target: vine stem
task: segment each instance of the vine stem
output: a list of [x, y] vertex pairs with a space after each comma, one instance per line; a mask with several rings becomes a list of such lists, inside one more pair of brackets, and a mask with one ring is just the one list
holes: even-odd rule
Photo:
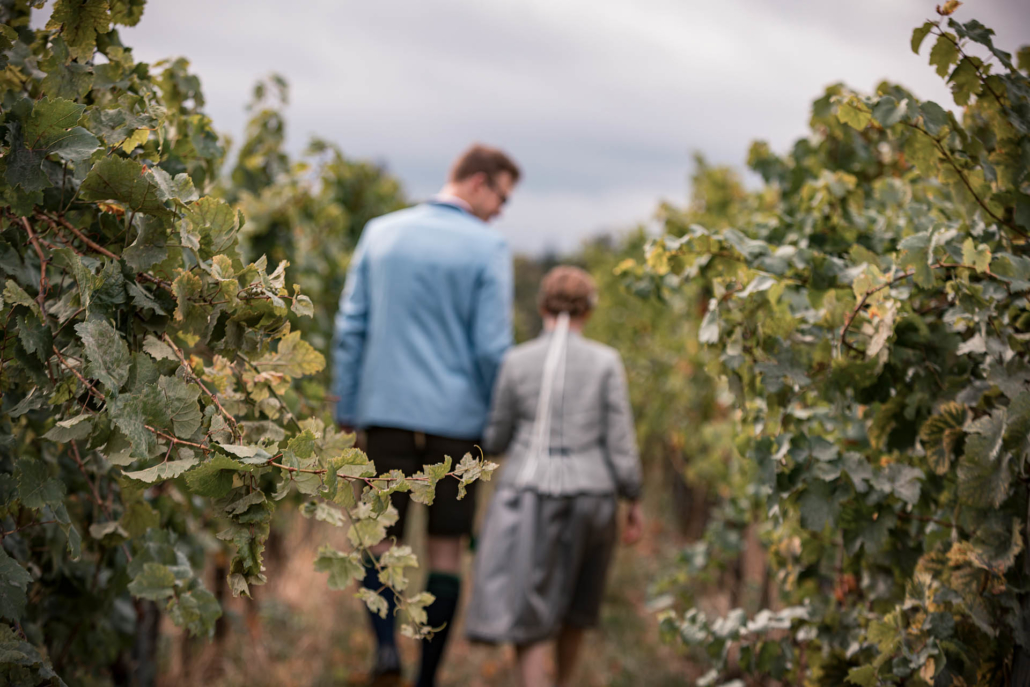
[[[1026, 238], [1030, 238], [1030, 234], [1024, 231], [1012, 222], [1004, 220], [992, 211], [986, 203], [976, 192], [968, 179], [949, 152], [938, 139], [931, 135], [925, 128], [910, 122], [903, 122], [909, 127], [929, 137], [937, 149], [944, 157], [949, 166], [954, 170], [978, 205], [997, 223]], [[871, 116], [872, 112], [869, 108], [862, 111]]]
[[[281, 397], [270, 384], [268, 386], [269, 390], [275, 397], [286, 414], [288, 419], [296, 426], [298, 430], [303, 430], [299, 422]], [[237, 353], [237, 356], [247, 364], [252, 369], [259, 374], [261, 373], [261, 369], [241, 353]]]
[[89, 486], [92, 500], [110, 519], [111, 515], [110, 508], [103, 501], [100, 497], [98, 490], [90, 479], [78, 448], [76, 441], [72, 440], [68, 443], [72, 447], [71, 455], [77, 465], [80, 472], [83, 476]]
[[48, 520], [46, 521], [39, 521], [30, 523], [16, 528], [10, 531], [4, 531], [0, 530], [0, 542], [7, 536], [9, 536], [26, 529], [33, 527], [57, 523], [57, 520]]
[[[842, 328], [839, 339], [841, 345], [859, 353], [858, 350], [846, 340], [846, 335], [858, 314], [865, 305], [870, 297], [878, 292], [910, 277], [914, 274], [914, 270], [908, 270], [899, 276], [889, 281], [870, 289], [865, 292], [854, 309], [849, 314]], [[957, 263], [947, 263], [939, 262], [930, 266], [930, 269], [953, 269], [960, 268], [976, 270], [976, 266]], [[988, 270], [982, 273], [986, 276], [1004, 283], [1004, 279]]]
[[901, 512], [897, 512], [897, 518], [904, 520], [911, 520], [936, 524], [946, 528], [956, 530], [964, 536], [968, 536], [968, 534], [962, 527], [955, 523], [927, 516], [923, 516]]
[[242, 436], [240, 432], [235, 418], [226, 411], [214, 394], [210, 391], [199, 377], [194, 374], [182, 351], [173, 341], [165, 331], [161, 336], [164, 340], [173, 350], [183, 366], [190, 371], [192, 377], [203, 393], [211, 399], [219, 411], [226, 420], [232, 431], [234, 441], [238, 443], [242, 442]]
[[45, 325], [47, 313], [45, 305], [46, 295], [49, 290], [49, 286], [47, 278], [47, 266], [50, 260], [44, 253], [37, 236], [33, 230], [31, 225], [26, 217], [22, 217], [21, 221], [29, 237], [29, 239], [40, 261], [40, 267], [39, 290], [36, 299], [41, 311], [43, 319], [43, 324]]
[[[52, 217], [40, 211], [36, 215], [51, 224], [56, 229], [60, 227], [66, 229], [72, 233], [89, 248], [94, 251], [112, 259], [119, 260], [119, 256], [88, 238], [85, 234], [62, 216]], [[139, 272], [135, 277], [154, 284], [173, 294], [172, 286], [167, 282], [144, 272]]]

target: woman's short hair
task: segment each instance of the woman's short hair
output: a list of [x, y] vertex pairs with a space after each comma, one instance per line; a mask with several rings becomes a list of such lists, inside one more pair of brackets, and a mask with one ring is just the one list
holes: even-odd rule
[[577, 267], [563, 265], [551, 269], [542, 280], [538, 296], [538, 305], [543, 312], [554, 315], [566, 312], [572, 317], [578, 317], [588, 314], [596, 305], [598, 296], [596, 283], [589, 273]]

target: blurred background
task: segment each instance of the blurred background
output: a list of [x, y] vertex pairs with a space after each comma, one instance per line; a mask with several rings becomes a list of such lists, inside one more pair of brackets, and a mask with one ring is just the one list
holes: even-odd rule
[[[375, 2], [314, 0], [286, 3], [275, 0], [162, 0], [149, 2], [141, 24], [120, 32], [139, 60], [150, 62], [185, 54], [203, 85], [209, 114], [219, 130], [240, 141], [254, 80], [275, 71], [291, 83], [286, 149], [297, 154], [314, 134], [338, 144], [348, 156], [376, 160], [397, 177], [414, 200], [437, 191], [453, 156], [474, 139], [507, 149], [522, 164], [526, 178], [499, 225], [517, 251], [533, 254], [574, 249], [586, 237], [651, 220], [659, 199], [683, 199], [693, 152], [702, 151], [712, 163], [743, 167], [748, 144], [757, 137], [780, 151], [806, 130], [810, 104], [828, 84], [841, 81], [860, 91], [870, 91], [887, 76], [922, 98], [951, 102], [947, 87], [909, 47], [910, 30], [934, 13], [934, 0], [871, 0], [861, 3], [789, 0], [725, 0], [717, 3], [677, 0], [382, 0]], [[962, 11], [997, 30], [997, 44], [1014, 46], [1030, 32], [1030, 8], [1025, 0], [970, 0]]]
[[[576, 0], [315, 2], [151, 0], [139, 25], [119, 31], [125, 45], [204, 109], [226, 145], [224, 173], [213, 191], [244, 210], [246, 256], [290, 260], [289, 282], [298, 282], [315, 303], [315, 317], [295, 323], [313, 345], [325, 352], [352, 247], [368, 219], [427, 197], [439, 188], [454, 157], [473, 140], [505, 148], [526, 174], [498, 225], [516, 251], [516, 335], [523, 341], [539, 331], [534, 297], [542, 274], [556, 262], [574, 262], [593, 272], [601, 287], [600, 308], [586, 333], [619, 349], [626, 362], [646, 474], [647, 534], [637, 549], [618, 551], [600, 629], [590, 635], [582, 685], [681, 685], [703, 674], [698, 657], [661, 638], [655, 611], [676, 601], [714, 614], [778, 606], [751, 489], [753, 469], [736, 453], [731, 397], [723, 382], [704, 373], [710, 355], [697, 344], [697, 330], [711, 294], [689, 285], [664, 303], [630, 294], [614, 268], [627, 258], [641, 259], [647, 236], [663, 232], [682, 235], [692, 222], [723, 229], [766, 202], [756, 167], [805, 137], [824, 141], [843, 134], [811, 108], [837, 82], [870, 94], [887, 78], [919, 96], [953, 107], [949, 87], [909, 47], [910, 31], [934, 14], [934, 2], [874, 0], [863, 3], [734, 0], [716, 3], [640, 0], [631, 3]], [[209, 585], [226, 605], [212, 643], [188, 639], [165, 620], [159, 649], [160, 685], [362, 685], [372, 649], [362, 606], [349, 592], [332, 592], [311, 565], [319, 544], [342, 545], [342, 531], [300, 517], [293, 504], [277, 516], [267, 554], [269, 585], [255, 589], [253, 601], [232, 600], [224, 587], [225, 551], [210, 541]], [[449, 685], [515, 685], [511, 648], [476, 646], [454, 641], [442, 680]], [[967, 12], [997, 31], [996, 43], [1014, 50], [1030, 33], [1026, 0], [968, 2]], [[288, 402], [302, 416], [326, 411], [328, 372], [302, 383]], [[403, 645], [408, 666], [417, 658], [417, 646]], [[769, 147], [749, 148], [756, 138]]]

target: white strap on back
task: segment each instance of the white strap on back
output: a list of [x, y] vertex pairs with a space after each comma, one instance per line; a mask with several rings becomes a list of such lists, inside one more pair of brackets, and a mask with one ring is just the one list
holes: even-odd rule
[[568, 312], [561, 312], [558, 317], [546, 355], [542, 377], [540, 395], [538, 400], [529, 453], [517, 481], [518, 486], [526, 486], [536, 473], [540, 461], [549, 458], [550, 447], [551, 404], [556, 379], [560, 364], [565, 355], [568, 339], [570, 320]]

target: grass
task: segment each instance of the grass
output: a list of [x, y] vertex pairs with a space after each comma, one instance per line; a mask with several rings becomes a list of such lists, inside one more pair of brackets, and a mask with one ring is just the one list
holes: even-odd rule
[[[221, 637], [212, 642], [189, 640], [168, 623], [164, 628], [159, 685], [202, 684], [206, 687], [323, 686], [357, 686], [365, 684], [373, 648], [363, 604], [349, 591], [329, 591], [325, 575], [313, 571], [316, 548], [326, 542], [345, 549], [346, 531], [300, 517], [295, 511], [283, 510], [277, 517], [275, 533], [280, 539], [278, 555], [267, 560], [269, 584], [255, 589], [255, 599], [229, 599], [225, 604], [225, 629]], [[633, 548], [618, 548], [609, 580], [600, 627], [587, 635], [577, 684], [593, 687], [685, 685], [701, 672], [675, 649], [660, 643], [654, 614], [645, 607], [648, 586], [684, 544], [669, 521], [661, 516], [667, 500], [660, 477], [648, 480], [651, 487], [644, 506], [649, 518], [644, 538]], [[453, 633], [439, 684], [475, 687], [516, 687], [514, 649], [505, 646], [497, 647], [471, 644], [464, 638], [460, 619]], [[409, 521], [409, 542], [422, 557], [425, 510], [417, 506]], [[417, 668], [418, 647], [414, 641], [401, 637], [401, 651], [408, 677]], [[485, 509], [489, 488], [480, 494], [479, 513]], [[417, 575], [412, 588], [417, 590], [424, 581]], [[471, 567], [471, 553], [465, 559], [466, 571]]]

